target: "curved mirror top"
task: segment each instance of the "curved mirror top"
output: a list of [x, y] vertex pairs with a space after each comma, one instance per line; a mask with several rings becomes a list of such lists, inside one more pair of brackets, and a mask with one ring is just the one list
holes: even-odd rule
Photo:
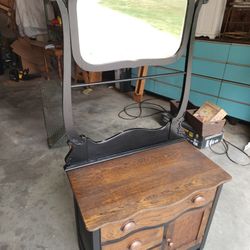
[[[73, 0], [75, 5], [73, 8], [77, 17], [73, 17], [76, 22], [76, 27], [72, 27], [76, 32], [77, 36], [73, 36], [72, 40], [77, 39], [79, 53], [77, 63], [80, 58], [84, 63], [83, 68], [88, 69], [98, 67], [102, 65], [113, 64], [124, 62], [135, 62], [141, 60], [148, 60], [163, 59], [173, 57], [179, 49], [181, 44], [186, 14], [188, 0], [93, 0]], [[75, 26], [74, 22], [70, 24]], [[76, 51], [74, 55], [76, 58]]]

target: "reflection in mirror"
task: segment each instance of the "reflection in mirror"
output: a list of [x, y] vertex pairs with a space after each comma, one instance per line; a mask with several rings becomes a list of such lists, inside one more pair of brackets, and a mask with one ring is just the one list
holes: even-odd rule
[[62, 104], [63, 100], [63, 91], [60, 79], [55, 78], [52, 80], [48, 80], [44, 81], [40, 84], [41, 90], [42, 104], [43, 112], [45, 127], [47, 135], [47, 143], [50, 148], [54, 148], [67, 145], [67, 139], [64, 125], [63, 114]]
[[79, 42], [81, 56], [86, 63], [94, 65], [99, 65], [124, 61], [134, 61], [146, 59], [164, 59], [175, 55], [181, 44], [187, 6], [187, 0], [100, 0], [78, 0], [76, 9], [77, 13]]
[[169, 110], [169, 103], [163, 99], [152, 96], [147, 93], [144, 97], [144, 103], [140, 104], [133, 102], [129, 96], [118, 91], [114, 88], [99, 86], [91, 89], [94, 90], [87, 95], [82, 92], [74, 90], [72, 91], [73, 105], [73, 114], [75, 127], [78, 133], [78, 134], [85, 135], [95, 141], [101, 141], [111, 137], [128, 129], [135, 128], [139, 128], [156, 129], [162, 127], [162, 113], [164, 109]]

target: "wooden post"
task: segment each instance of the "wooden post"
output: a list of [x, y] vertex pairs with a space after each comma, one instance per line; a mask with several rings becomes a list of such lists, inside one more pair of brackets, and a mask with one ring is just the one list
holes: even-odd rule
[[[143, 99], [144, 90], [145, 86], [145, 81], [147, 80], [143, 79], [139, 79], [138, 81], [137, 79], [135, 90], [133, 97], [133, 99], [137, 102], [141, 102]], [[138, 77], [142, 77], [147, 75], [148, 71], [148, 66], [142, 66], [141, 68], [140, 66], [138, 73]]]

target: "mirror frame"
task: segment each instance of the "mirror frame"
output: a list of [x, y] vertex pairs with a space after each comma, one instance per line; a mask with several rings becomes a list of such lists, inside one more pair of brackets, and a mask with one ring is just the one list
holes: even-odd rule
[[[208, 2], [207, 0], [188, 0], [188, 5], [184, 32], [180, 49], [175, 56], [161, 60], [154, 60], [154, 63], [158, 65], [160, 63], [165, 65], [175, 63], [186, 51], [185, 62], [185, 68], [183, 72], [184, 78], [182, 93], [178, 112], [176, 116], [171, 118], [170, 126], [166, 125], [158, 129], [131, 128], [115, 135], [105, 140], [97, 142], [92, 140], [86, 136], [77, 134], [74, 126], [72, 110], [71, 75], [72, 50], [74, 54], [78, 51], [75, 42], [74, 16], [71, 16], [72, 12], [68, 11], [66, 4], [63, 0], [50, 0], [57, 2], [62, 15], [64, 42], [64, 60], [63, 83], [63, 113], [65, 130], [68, 137], [68, 144], [70, 149], [65, 158], [65, 172], [70, 170], [115, 158], [141, 151], [154, 147], [158, 147], [164, 144], [172, 144], [184, 139], [171, 134], [171, 128], [177, 128], [180, 118], [182, 118], [186, 109], [188, 103], [190, 91], [192, 71], [192, 57], [196, 26], [200, 9], [202, 5]], [[144, 59], [130, 64], [131, 62], [125, 65], [122, 62], [118, 67], [127, 66], [144, 66], [146, 62]], [[103, 65], [102, 70], [110, 69], [111, 65]], [[145, 78], [153, 78], [156, 76], [147, 76]], [[69, 0], [73, 3], [77, 0]], [[107, 85], [107, 82], [102, 83]], [[121, 82], [125, 80], [123, 78]], [[100, 83], [95, 84], [100, 85]]]
[[68, 3], [70, 24], [70, 28], [72, 41], [72, 49], [74, 58], [77, 64], [83, 69], [87, 71], [103, 71], [114, 70], [124, 68], [133, 68], [141, 66], [154, 65], [163, 65], [170, 64], [178, 60], [185, 52], [186, 47], [188, 42], [188, 34], [190, 31], [190, 27], [192, 20], [194, 12], [195, 6], [195, 0], [187, 0], [186, 15], [184, 19], [184, 23], [181, 41], [180, 46], [176, 53], [172, 57], [155, 59], [139, 59], [135, 61], [130, 60], [118, 62], [107, 63], [105, 64], [95, 65], [87, 63], [81, 56], [79, 41], [79, 34], [78, 32], [79, 28], [77, 16], [77, 2], [85, 0], [70, 0]]

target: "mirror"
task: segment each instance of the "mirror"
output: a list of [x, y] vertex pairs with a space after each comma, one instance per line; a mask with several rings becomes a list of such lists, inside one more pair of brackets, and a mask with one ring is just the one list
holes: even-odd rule
[[[129, 67], [134, 66], [139, 66], [137, 62], [141, 61], [141, 65], [150, 64], [150, 60], [160, 60], [175, 56], [181, 45], [188, 2], [188, 0], [92, 0], [71, 0], [69, 4], [71, 23], [73, 49], [73, 53], [77, 63], [85, 70], [95, 71], [99, 71]], [[140, 60], [149, 60], [144, 62]]]

